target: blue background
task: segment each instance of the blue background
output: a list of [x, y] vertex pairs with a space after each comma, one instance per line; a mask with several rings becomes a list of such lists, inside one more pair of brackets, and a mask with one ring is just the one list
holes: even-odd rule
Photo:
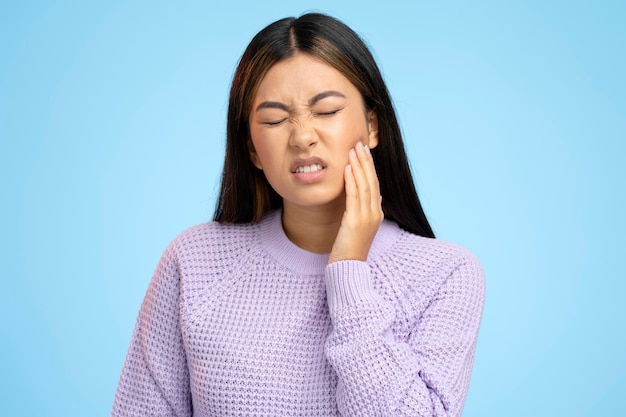
[[478, 255], [486, 269], [487, 297], [471, 386], [463, 416], [598, 416], [623, 414], [626, 398], [625, 220], [623, 157], [626, 150], [626, 5], [617, 1], [400, 2], [334, 1], [298, 2], [71, 2], [3, 2], [0, 8], [0, 137], [1, 225], [0, 307], [1, 343], [0, 414], [5, 415], [108, 416], [139, 306], [159, 257], [170, 240], [187, 227], [211, 219], [222, 164], [228, 87], [237, 61], [253, 34], [275, 19], [312, 10], [328, 12], [344, 20], [367, 40], [382, 68], [398, 110], [420, 194], [438, 237], [465, 245]]

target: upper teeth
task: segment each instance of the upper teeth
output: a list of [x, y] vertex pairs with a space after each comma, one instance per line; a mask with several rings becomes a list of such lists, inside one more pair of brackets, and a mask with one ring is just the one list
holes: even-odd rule
[[298, 166], [295, 172], [298, 173], [303, 173], [319, 171], [319, 170], [323, 169], [322, 165], [320, 164], [310, 164], [312, 165], [304, 166]]

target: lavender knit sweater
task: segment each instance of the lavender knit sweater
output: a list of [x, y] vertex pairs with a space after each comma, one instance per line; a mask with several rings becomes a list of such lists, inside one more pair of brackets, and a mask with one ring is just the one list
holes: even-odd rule
[[420, 237], [401, 230], [395, 223], [383, 221], [366, 261], [342, 261], [327, 265], [328, 256], [306, 252], [289, 241], [281, 227], [281, 211], [270, 212], [259, 224], [238, 225], [202, 224], [183, 232], [167, 248], [157, 268], [142, 305], [115, 398], [111, 416], [460, 416], [470, 381], [475, 344], [484, 301], [484, 283], [481, 265], [469, 251], [442, 241]]

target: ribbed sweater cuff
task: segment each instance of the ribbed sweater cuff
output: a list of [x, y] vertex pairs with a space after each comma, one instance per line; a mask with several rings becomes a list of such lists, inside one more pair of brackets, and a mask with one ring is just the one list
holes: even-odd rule
[[346, 260], [332, 263], [326, 266], [325, 282], [329, 309], [331, 313], [337, 309], [368, 301], [379, 299], [379, 295], [374, 291], [371, 281], [370, 269], [366, 262], [353, 260]]

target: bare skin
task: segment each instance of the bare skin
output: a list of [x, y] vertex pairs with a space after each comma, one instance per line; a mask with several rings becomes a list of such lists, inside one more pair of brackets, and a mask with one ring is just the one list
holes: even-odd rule
[[[343, 75], [333, 68], [307, 55], [298, 54], [294, 57], [275, 64], [268, 72], [259, 87], [250, 119], [252, 144], [251, 159], [259, 169], [263, 170], [268, 181], [283, 199], [283, 227], [288, 238], [298, 246], [312, 253], [329, 253], [329, 263], [345, 260], [366, 260], [374, 238], [383, 218], [378, 180], [370, 150], [378, 144], [378, 120], [375, 112], [366, 112], [360, 93]], [[295, 172], [294, 166], [314, 164], [319, 159], [318, 172], [304, 174]]]
[[372, 157], [368, 147], [362, 145], [360, 141], [354, 150], [350, 151], [350, 163], [345, 170], [346, 203], [340, 227], [335, 238], [329, 258], [329, 263], [344, 260], [354, 259], [365, 261], [367, 257], [377, 231], [384, 217], [379, 185]]
[[329, 263], [345, 260], [358, 260], [365, 261], [376, 233], [384, 217], [378, 181], [372, 157], [368, 147], [359, 142], [349, 155], [350, 164], [345, 168], [345, 202], [338, 201], [325, 207], [298, 207], [284, 201], [283, 227], [288, 238], [301, 248], [316, 253], [329, 253]]

